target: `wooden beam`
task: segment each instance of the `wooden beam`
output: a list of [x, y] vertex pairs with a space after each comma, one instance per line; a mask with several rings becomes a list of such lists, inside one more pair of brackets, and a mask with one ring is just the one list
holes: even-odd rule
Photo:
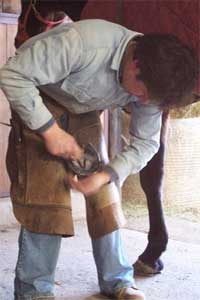
[[[6, 170], [5, 160], [7, 148], [7, 143], [10, 127], [6, 126], [0, 124], [0, 179], [0, 198], [3, 197], [8, 196], [10, 184]], [[9, 26], [14, 27], [12, 26], [16, 27], [16, 25], [12, 25], [0, 24], [0, 43], [1, 47], [0, 54], [1, 52], [0, 59], [0, 67], [4, 64], [6, 63], [8, 51], [7, 44], [8, 46], [8, 35], [12, 39], [9, 43], [9, 47], [12, 47], [12, 51], [13, 49], [13, 36], [11, 36], [13, 31], [13, 29], [9, 29], [9, 35], [8, 32], [8, 28]], [[6, 100], [5, 96], [1, 90], [0, 91], [0, 121], [2, 122], [9, 123], [10, 114], [8, 101]], [[9, 56], [11, 53], [11, 49], [9, 49]]]
[[7, 47], [6, 52], [7, 58], [8, 58], [14, 55], [15, 51], [14, 43], [16, 34], [17, 32], [17, 26], [15, 25], [10, 24], [8, 25], [7, 26]]
[[10, 24], [17, 25], [18, 23], [18, 19], [19, 15], [18, 14], [4, 13], [0, 13], [0, 24]]
[[[122, 147], [121, 144], [121, 110], [120, 108], [116, 108], [114, 109], [110, 109], [109, 112], [109, 147], [108, 151], [109, 155], [109, 158], [112, 159], [114, 158], [116, 154], [120, 152]], [[116, 21], [117, 23], [122, 25], [123, 23], [123, 0], [117, 0], [115, 4], [116, 4]]]

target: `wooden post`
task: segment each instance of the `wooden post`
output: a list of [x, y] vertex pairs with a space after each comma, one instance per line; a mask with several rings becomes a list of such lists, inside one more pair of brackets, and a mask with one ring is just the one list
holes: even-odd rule
[[114, 108], [109, 110], [109, 144], [108, 142], [109, 148], [108, 147], [109, 158], [112, 159], [113, 159], [117, 153], [119, 153], [121, 149], [121, 109], [119, 108]]
[[[110, 159], [114, 158], [115, 155], [121, 151], [121, 109], [119, 108], [109, 109], [109, 144], [108, 142], [109, 147], [108, 149], [109, 157]], [[116, 3], [117, 7], [116, 11], [117, 11], [116, 21], [118, 24], [122, 24], [123, 22], [123, 0], [117, 0]]]
[[[8, 58], [13, 55], [15, 51], [14, 46], [14, 41], [17, 29], [18, 17], [21, 11], [21, 5], [20, 1], [16, 0], [10, 1], [0, 0], [0, 43], [1, 47], [0, 54], [0, 67], [5, 64]], [[5, 160], [7, 148], [7, 144], [10, 127], [0, 124], [0, 198], [9, 196], [10, 184], [9, 179], [6, 170]], [[0, 122], [9, 123], [10, 116], [10, 112], [9, 105], [2, 91], [0, 89]]]

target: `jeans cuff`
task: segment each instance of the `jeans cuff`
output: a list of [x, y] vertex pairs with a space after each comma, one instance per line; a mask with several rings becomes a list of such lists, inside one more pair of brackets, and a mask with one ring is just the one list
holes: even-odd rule
[[20, 295], [16, 293], [14, 293], [14, 300], [48, 300], [46, 299], [51, 300], [55, 300], [54, 295], [49, 293], [45, 294], [44, 293], [42, 294], [32, 294], [32, 295], [30, 294]]

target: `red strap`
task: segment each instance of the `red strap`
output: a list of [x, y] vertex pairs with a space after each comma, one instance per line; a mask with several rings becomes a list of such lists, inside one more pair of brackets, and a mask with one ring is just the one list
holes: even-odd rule
[[[50, 29], [57, 24], [66, 23], [71, 23], [73, 22], [71, 18], [69, 16], [65, 16], [64, 18], [60, 20], [55, 22], [53, 21], [49, 21], [45, 20], [49, 23], [48, 24], [45, 30], [46, 31]], [[47, 24], [46, 22], [45, 24]]]
[[41, 15], [37, 10], [35, 6], [36, 5], [32, 3], [32, 7], [34, 11], [35, 16], [38, 20], [44, 24], [48, 25], [45, 31], [46, 31], [52, 27], [58, 24], [72, 22], [71, 18], [69, 16], [65, 16], [64, 18], [57, 21], [51, 21], [46, 19], [41, 16]]

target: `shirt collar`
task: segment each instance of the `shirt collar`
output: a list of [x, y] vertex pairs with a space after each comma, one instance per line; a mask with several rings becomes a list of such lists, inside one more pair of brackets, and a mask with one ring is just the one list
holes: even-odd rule
[[121, 41], [119, 46], [118, 46], [112, 59], [111, 65], [111, 69], [117, 71], [117, 78], [119, 82], [119, 73], [121, 61], [126, 48], [130, 40], [135, 39], [133, 38], [137, 36], [142, 34], [141, 33], [135, 32], [130, 31], [130, 35], [129, 36], [125, 36]]

